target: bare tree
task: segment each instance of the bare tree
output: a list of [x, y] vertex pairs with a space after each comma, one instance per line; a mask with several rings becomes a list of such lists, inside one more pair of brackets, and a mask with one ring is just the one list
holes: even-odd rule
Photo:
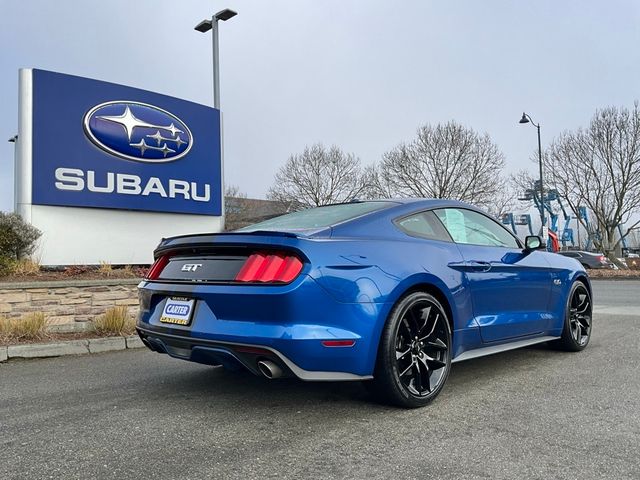
[[361, 167], [359, 158], [352, 154], [344, 152], [336, 146], [325, 148], [321, 143], [305, 148], [302, 153], [290, 156], [286, 163], [276, 174], [274, 184], [269, 190], [267, 198], [291, 204], [293, 210], [348, 201], [362, 194], [365, 190], [367, 183], [365, 172]]
[[[540, 214], [539, 206], [536, 206], [534, 200], [534, 194], [537, 198], [539, 197], [536, 180], [530, 172], [523, 169], [509, 176], [508, 184], [514, 193], [515, 201], [515, 208], [521, 210], [527, 211], [534, 207], [538, 218]], [[538, 156], [536, 151], [534, 163], [538, 164]]]
[[[592, 237], [595, 247], [604, 252], [610, 260], [620, 267], [625, 268], [617, 259], [615, 253], [624, 238], [634, 230], [640, 228], [640, 161], [640, 109], [637, 101], [632, 109], [609, 107], [596, 112], [587, 128], [563, 133], [550, 146], [544, 157], [547, 175], [551, 184], [567, 202], [582, 224], [586, 228], [585, 220], [578, 215], [580, 205], [589, 208], [598, 233]], [[617, 230], [624, 225], [621, 236]]]
[[504, 156], [487, 134], [480, 135], [471, 129], [451, 121], [445, 124], [425, 125], [418, 130], [416, 139], [408, 143], [401, 144], [385, 154], [377, 169], [374, 182], [374, 189], [382, 196], [444, 198], [455, 199], [488, 207], [492, 206], [497, 194], [504, 190], [506, 183], [501, 175], [504, 164]]
[[629, 243], [630, 248], [636, 249], [640, 249], [640, 229], [636, 229], [632, 231], [628, 235], [627, 239], [628, 245]]
[[243, 225], [243, 219], [246, 218], [247, 208], [247, 195], [240, 191], [239, 187], [235, 185], [227, 185], [225, 189], [225, 230], [230, 231], [238, 228]]
[[506, 214], [513, 211], [517, 203], [517, 193], [509, 183], [505, 183], [504, 188], [500, 189], [494, 196], [489, 204], [485, 204], [484, 206], [487, 212], [495, 218], [500, 219]]

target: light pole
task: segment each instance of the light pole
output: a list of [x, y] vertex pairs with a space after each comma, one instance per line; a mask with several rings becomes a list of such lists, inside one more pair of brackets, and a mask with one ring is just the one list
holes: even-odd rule
[[537, 128], [538, 144], [539, 168], [539, 177], [540, 211], [541, 224], [541, 228], [545, 226], [544, 203], [543, 175], [542, 158], [541, 148], [540, 125], [533, 122], [532, 118], [527, 114], [523, 112], [522, 116], [518, 123], [523, 124], [530, 123]]
[[205, 33], [212, 29], [213, 64], [213, 82], [214, 104], [214, 108], [220, 109], [219, 67], [219, 48], [218, 25], [218, 20], [226, 21], [237, 15], [237, 12], [229, 9], [224, 9], [213, 15], [211, 19], [205, 19], [195, 26], [195, 30]]

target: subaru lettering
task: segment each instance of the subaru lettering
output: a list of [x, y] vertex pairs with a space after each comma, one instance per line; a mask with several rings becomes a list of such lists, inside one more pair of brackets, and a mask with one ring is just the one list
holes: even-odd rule
[[202, 184], [176, 179], [168, 179], [165, 184], [160, 178], [152, 176], [145, 180], [139, 176], [130, 174], [107, 172], [103, 178], [96, 179], [96, 174], [93, 170], [84, 171], [80, 169], [60, 167], [55, 170], [55, 186], [58, 190], [69, 191], [82, 191], [86, 190], [96, 193], [112, 193], [147, 196], [154, 194], [164, 198], [176, 198], [180, 196], [187, 200], [202, 202], [208, 202], [211, 197], [211, 188], [209, 184]]

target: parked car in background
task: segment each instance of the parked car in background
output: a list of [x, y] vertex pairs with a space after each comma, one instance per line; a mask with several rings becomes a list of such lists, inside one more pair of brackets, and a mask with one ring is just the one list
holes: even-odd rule
[[583, 251], [562, 251], [558, 254], [577, 259], [582, 264], [585, 269], [613, 269], [615, 265], [602, 254]]
[[640, 255], [634, 253], [630, 253], [624, 260], [627, 267], [631, 269], [640, 269]]

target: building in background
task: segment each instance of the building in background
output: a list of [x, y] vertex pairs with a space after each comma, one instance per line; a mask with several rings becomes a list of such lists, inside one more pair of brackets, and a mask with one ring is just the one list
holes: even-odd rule
[[284, 202], [260, 199], [256, 199], [241, 197], [225, 197], [225, 230], [231, 231], [245, 226], [263, 221], [289, 212], [291, 206]]

